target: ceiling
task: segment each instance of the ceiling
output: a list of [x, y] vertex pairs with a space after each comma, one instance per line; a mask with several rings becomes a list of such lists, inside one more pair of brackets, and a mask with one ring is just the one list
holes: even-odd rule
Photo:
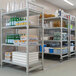
[[45, 0], [57, 6], [67, 10], [72, 9], [76, 9], [76, 0], [67, 0], [73, 3], [75, 5], [73, 6], [69, 5], [68, 3], [64, 2], [64, 0]]

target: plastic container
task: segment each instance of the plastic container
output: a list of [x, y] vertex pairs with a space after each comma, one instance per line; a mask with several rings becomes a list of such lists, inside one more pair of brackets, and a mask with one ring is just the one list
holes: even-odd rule
[[50, 48], [49, 51], [49, 53], [54, 53], [54, 49], [52, 48]]
[[10, 12], [10, 2], [8, 2], [7, 5], [7, 12]]
[[[42, 47], [40, 44], [39, 49], [40, 47], [40, 52], [42, 52]], [[45, 47], [46, 47], [46, 45], [42, 46]], [[45, 51], [44, 49], [43, 51]]]

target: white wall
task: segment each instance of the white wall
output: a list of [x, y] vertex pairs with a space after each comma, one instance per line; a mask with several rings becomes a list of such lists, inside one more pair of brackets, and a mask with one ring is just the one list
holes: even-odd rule
[[[46, 13], [50, 13], [54, 14], [54, 12], [58, 9], [60, 8], [44, 0], [36, 0], [36, 3], [44, 7]], [[0, 8], [6, 9], [7, 2], [12, 1], [14, 0], [1, 0], [0, 1]], [[15, 1], [19, 2], [23, 0], [15, 0]], [[25, 1], [26, 0], [24, 0], [24, 1]]]
[[76, 16], [76, 9], [72, 9], [74, 10], [68, 10], [67, 12], [71, 14]]
[[44, 7], [45, 11], [45, 13], [50, 13], [54, 14], [57, 9], [61, 9], [60, 8], [44, 0], [38, 0], [37, 3]]

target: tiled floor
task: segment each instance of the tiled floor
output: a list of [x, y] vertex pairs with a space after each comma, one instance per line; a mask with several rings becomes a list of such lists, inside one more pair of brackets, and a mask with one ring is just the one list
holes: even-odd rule
[[[72, 59], [64, 61], [65, 62], [60, 63], [59, 61], [51, 60], [45, 60], [45, 69], [43, 71], [41, 70], [42, 71], [38, 70], [32, 72], [31, 71], [29, 75], [32, 76], [76, 76], [76, 58], [72, 58]], [[0, 76], [26, 76], [26, 74], [25, 70], [13, 67], [14, 68], [10, 67], [2, 67], [4, 68], [0, 68]]]

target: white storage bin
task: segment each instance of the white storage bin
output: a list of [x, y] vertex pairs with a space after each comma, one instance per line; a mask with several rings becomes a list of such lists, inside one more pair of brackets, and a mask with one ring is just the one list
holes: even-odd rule
[[70, 52], [74, 52], [74, 46], [70, 46]]
[[[27, 53], [15, 52], [13, 52], [12, 55], [12, 62], [23, 65], [27, 65]], [[38, 52], [32, 52], [34, 53], [29, 53], [29, 64], [33, 64], [37, 62], [38, 62], [39, 58], [38, 57]]]

